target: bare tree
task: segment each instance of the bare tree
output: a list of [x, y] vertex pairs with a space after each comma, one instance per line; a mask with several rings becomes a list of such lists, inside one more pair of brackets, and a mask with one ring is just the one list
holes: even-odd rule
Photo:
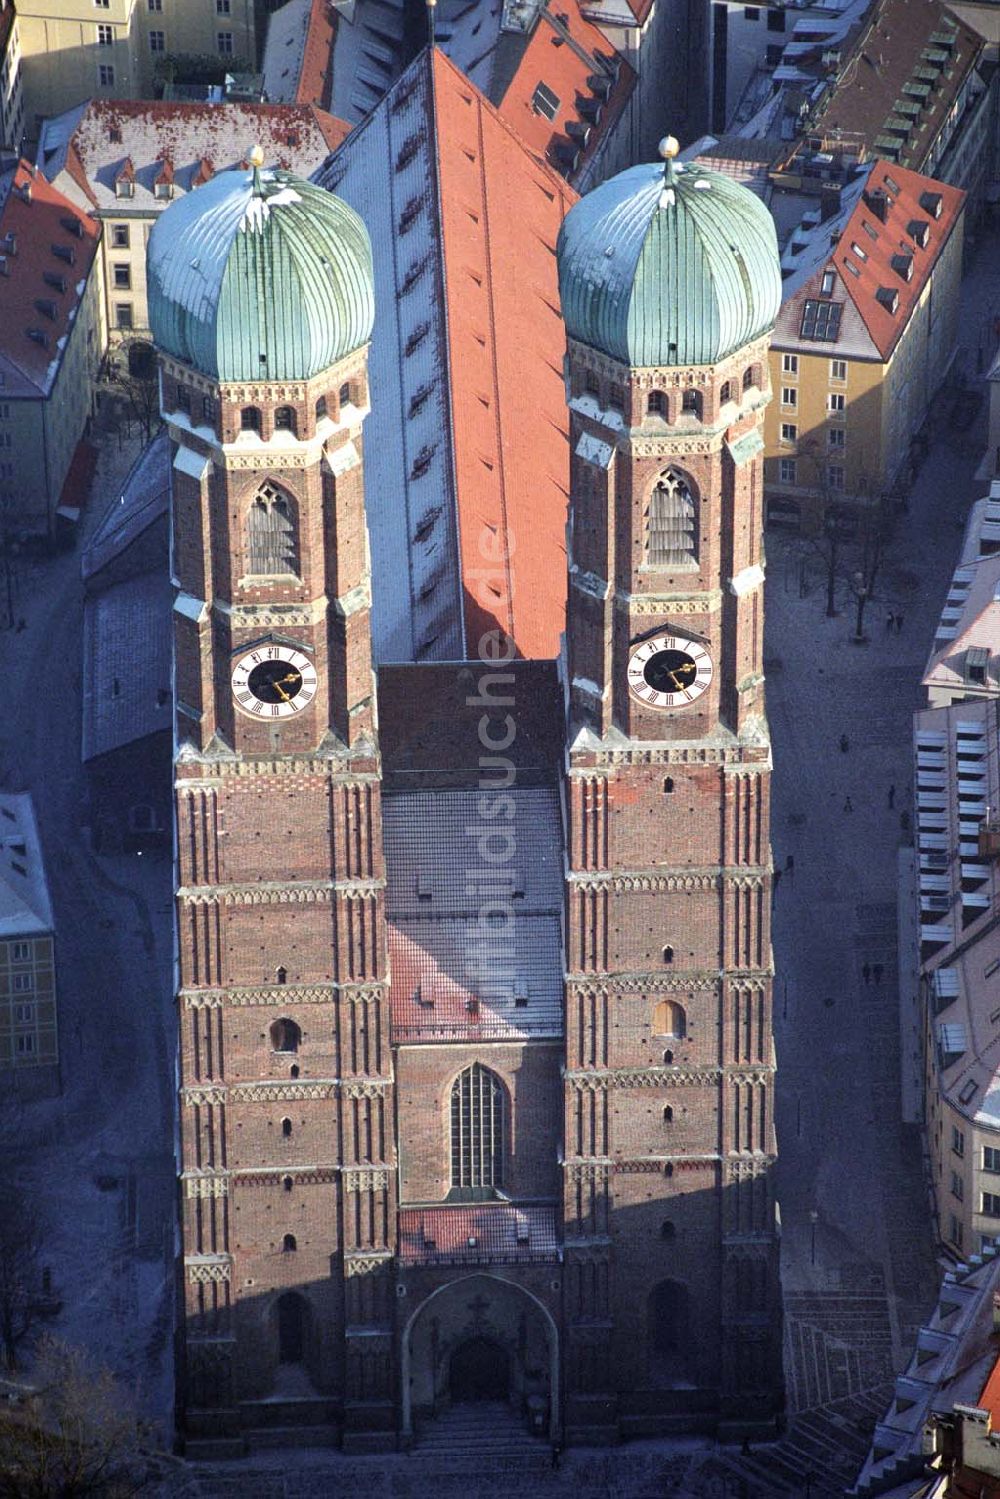
[[117, 367], [113, 376], [113, 382], [124, 396], [129, 419], [139, 422], [145, 443], [149, 442], [160, 420], [159, 401], [159, 387], [155, 354], [153, 346], [139, 339], [122, 346], [126, 359], [125, 367]]
[[[5, 1368], [13, 1372], [18, 1366], [18, 1354], [37, 1319], [39, 1306], [40, 1276], [38, 1260], [43, 1237], [37, 1206], [29, 1202], [27, 1195], [13, 1171], [8, 1169], [0, 1179], [0, 1360]], [[5, 1152], [7, 1163], [14, 1158]]]
[[799, 447], [799, 456], [813, 469], [815, 477], [815, 492], [822, 498], [823, 524], [820, 530], [808, 538], [810, 544], [823, 563], [826, 586], [826, 615], [830, 618], [837, 616], [836, 597], [837, 582], [841, 579], [841, 545], [843, 537], [834, 500], [841, 497], [838, 491], [833, 491], [829, 484], [828, 468], [818, 442], [815, 438], [806, 438]]
[[50, 1337], [40, 1342], [30, 1384], [9, 1391], [12, 1397], [0, 1410], [0, 1499], [129, 1499], [143, 1490], [153, 1478], [151, 1459], [143, 1449], [144, 1431], [125, 1390], [107, 1369], [94, 1366], [83, 1352]]
[[872, 495], [868, 490], [867, 482], [862, 478], [862, 499], [860, 537], [861, 550], [858, 569], [853, 573], [852, 582], [856, 600], [855, 642], [864, 643], [864, 616], [867, 605], [873, 597], [877, 577], [883, 560], [887, 531], [887, 510], [885, 497]]

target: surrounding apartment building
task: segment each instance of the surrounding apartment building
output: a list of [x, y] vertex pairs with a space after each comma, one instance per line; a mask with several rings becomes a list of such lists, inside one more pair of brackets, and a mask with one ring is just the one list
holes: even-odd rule
[[95, 95], [104, 99], [153, 98], [158, 64], [192, 55], [217, 57], [221, 67], [243, 68], [256, 66], [255, 7], [251, 0], [208, 0], [199, 6], [188, 0], [18, 0], [17, 13], [22, 58], [25, 128], [30, 139], [36, 140], [43, 119], [66, 111]]
[[856, 522], [857, 505], [892, 495], [909, 477], [912, 445], [957, 350], [965, 194], [905, 168], [879, 161], [857, 171], [844, 189], [832, 186], [792, 231], [782, 254], [783, 300], [771, 346], [771, 380], [777, 397], [767, 413], [765, 479], [769, 523], [793, 530], [816, 531], [831, 523], [849, 530]]
[[0, 1086], [8, 1096], [40, 1096], [57, 1091], [59, 1062], [54, 954], [54, 926], [38, 832], [29, 795], [0, 794]]
[[22, 81], [20, 31], [17, 15], [12, 0], [0, 0], [0, 148], [11, 151], [19, 151], [23, 142], [25, 123]]
[[985, 39], [938, 0], [877, 0], [841, 43], [820, 49], [820, 71], [826, 75], [803, 97], [795, 137], [784, 167], [790, 186], [795, 178], [818, 194], [824, 181], [842, 180], [845, 166], [877, 157], [967, 191], [970, 221], [978, 219], [993, 174], [997, 69], [987, 61]]
[[101, 224], [105, 306], [103, 315], [110, 340], [119, 341], [145, 334], [148, 328], [145, 256], [149, 234], [160, 213], [172, 202], [206, 182], [217, 172], [239, 164], [254, 143], [260, 143], [271, 161], [308, 177], [343, 139], [349, 127], [314, 106], [235, 104], [221, 105], [130, 101], [116, 102], [95, 99], [44, 124], [38, 148], [38, 167], [58, 190]]
[[69, 200], [29, 164], [11, 157], [0, 174], [0, 505], [6, 514], [8, 531], [52, 537], [56, 532], [59, 511], [76, 512], [83, 498], [79, 491], [82, 448], [91, 413], [93, 386], [105, 340], [99, 253], [100, 226], [90, 214]]
[[921, 1328], [906, 1367], [896, 1376], [891, 1402], [875, 1429], [869, 1453], [850, 1494], [869, 1499], [884, 1495], [896, 1499], [995, 1498], [996, 1489], [982, 1486], [982, 1478], [1000, 1476], [1000, 1448], [992, 1428], [1000, 1425], [1000, 1315], [1000, 1253], [991, 1242], [982, 1251], [945, 1272], [931, 1316]]
[[1000, 670], [1000, 494], [992, 491], [973, 508], [923, 679], [929, 705], [914, 716], [915, 805], [915, 900], [919, 947], [919, 1004], [923, 1028], [925, 1122], [939, 1240], [956, 1255], [975, 1253], [1000, 1233], [1000, 1064], [996, 1055], [1000, 1016], [1000, 820]]

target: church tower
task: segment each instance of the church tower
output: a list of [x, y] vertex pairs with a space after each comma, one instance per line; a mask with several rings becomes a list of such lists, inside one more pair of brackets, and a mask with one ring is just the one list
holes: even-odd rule
[[368, 409], [367, 348], [373, 320], [372, 252], [361, 219], [335, 196], [282, 170], [267, 170], [257, 152], [247, 168], [222, 173], [173, 205], [156, 223], [148, 251], [151, 326], [161, 354], [162, 411], [171, 436], [175, 647], [179, 1117], [183, 1245], [181, 1267], [183, 1424], [193, 1451], [220, 1451], [268, 1414], [278, 1425], [343, 1426], [345, 1445], [391, 1445], [393, 1429], [391, 1327], [395, 1220], [392, 1076], [388, 1040], [379, 756], [370, 639], [371, 585], [364, 506], [362, 424]]
[[734, 181], [700, 166], [676, 164], [677, 142], [667, 140], [662, 164], [632, 168], [598, 187], [569, 211], [558, 246], [571, 422], [571, 486], [567, 638], [568, 742], [566, 797], [568, 812], [564, 1198], [567, 1439], [681, 1429], [695, 1419], [734, 1433], [769, 1423], [780, 1396], [780, 1307], [775, 1220], [770, 926], [769, 747], [763, 684], [762, 423], [769, 394], [767, 342], [782, 296], [774, 226], [762, 202]]

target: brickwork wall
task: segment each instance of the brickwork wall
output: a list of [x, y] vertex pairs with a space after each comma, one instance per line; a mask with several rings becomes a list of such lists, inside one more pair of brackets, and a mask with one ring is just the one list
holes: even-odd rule
[[[175, 468], [174, 565], [183, 593], [175, 633], [181, 751], [176, 768], [182, 1187], [188, 1426], [207, 1431], [231, 1430], [233, 1401], [263, 1397], [272, 1389], [279, 1353], [279, 1299], [301, 1296], [303, 1363], [316, 1392], [353, 1402], [357, 1420], [380, 1427], [391, 1392], [392, 1362], [382, 1345], [392, 1313], [391, 1256], [395, 1245], [394, 1110], [384, 979], [386, 970], [378, 758], [364, 739], [374, 723], [360, 429], [367, 393], [363, 352], [308, 385], [220, 388], [164, 360], [165, 401], [182, 466]], [[263, 724], [236, 710], [230, 682], [234, 657], [272, 634], [311, 655], [319, 681], [314, 700], [294, 718]], [[268, 580], [249, 573], [247, 513], [265, 483], [282, 495], [294, 538], [294, 572]], [[215, 734], [241, 759], [200, 758]], [[258, 411], [257, 432], [240, 431], [247, 406]], [[353, 1342], [356, 1332], [368, 1340], [363, 1356]]]

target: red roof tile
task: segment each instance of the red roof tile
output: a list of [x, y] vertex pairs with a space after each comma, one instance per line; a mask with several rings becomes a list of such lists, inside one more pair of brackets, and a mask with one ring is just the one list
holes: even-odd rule
[[5, 391], [9, 394], [48, 394], [61, 356], [60, 343], [66, 336], [81, 299], [76, 287], [87, 281], [97, 249], [99, 230], [96, 222], [71, 202], [23, 159], [16, 168], [13, 182], [0, 214], [0, 236], [12, 236], [13, 252], [6, 255], [6, 274], [0, 276], [0, 355], [12, 364], [31, 388], [17, 391], [13, 380], [6, 376]]
[[565, 339], [559, 301], [555, 247], [560, 224], [577, 196], [561, 177], [532, 156], [494, 108], [442, 53], [433, 53], [437, 161], [447, 304], [451, 409], [468, 650], [476, 658], [482, 633], [501, 627], [515, 639], [518, 655], [539, 660], [556, 656], [564, 623], [567, 585], [565, 543], [569, 475], [568, 422], [562, 367]]
[[994, 1365], [980, 1395], [978, 1403], [979, 1408], [989, 1411], [991, 1419], [991, 1428], [995, 1430], [1000, 1426], [1000, 1359]]
[[[963, 191], [894, 164], [878, 161], [873, 165], [864, 194], [846, 224], [830, 257], [884, 361], [888, 359], [920, 298], [936, 262], [961, 213], [966, 195]], [[940, 216], [934, 217], [933, 201], [940, 200]], [[876, 210], [883, 206], [887, 218], [883, 223]], [[852, 248], [860, 245], [864, 259]], [[892, 311], [892, 293], [897, 300]]]
[[510, 1204], [489, 1203], [476, 1205], [458, 1204], [429, 1209], [402, 1210], [400, 1214], [400, 1259], [406, 1264], [552, 1262], [558, 1257], [559, 1244], [554, 1206], [516, 1207]]
[[[333, 52], [336, 41], [338, 18], [331, 0], [312, 0], [307, 26], [300, 73], [295, 95], [295, 103], [316, 105], [327, 111], [330, 105], [333, 76]], [[332, 150], [339, 140], [331, 144]]]
[[[565, 0], [565, 9], [543, 8], [520, 62], [498, 106], [500, 114], [515, 129], [520, 137], [556, 170], [570, 177], [590, 158], [619, 119], [637, 82], [635, 72], [627, 61], [619, 57], [602, 32], [582, 16], [577, 0]], [[541, 84], [558, 102], [552, 119], [537, 105], [536, 92]]]

